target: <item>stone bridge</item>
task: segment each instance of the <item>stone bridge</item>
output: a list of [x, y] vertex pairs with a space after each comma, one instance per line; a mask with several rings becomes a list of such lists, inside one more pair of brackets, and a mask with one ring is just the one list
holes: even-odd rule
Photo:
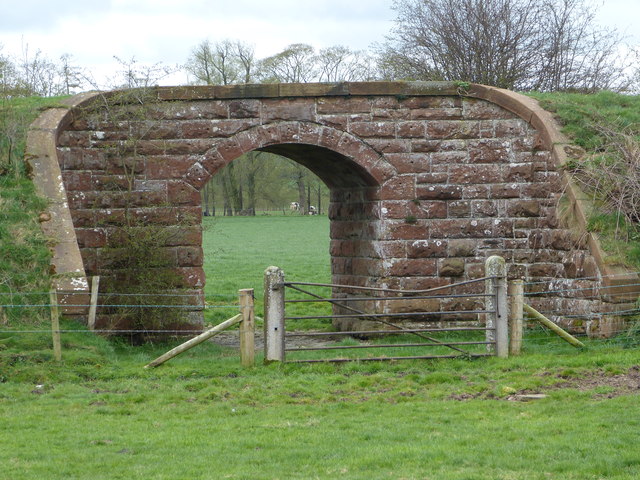
[[[334, 283], [409, 289], [423, 289], [482, 276], [485, 258], [496, 253], [506, 258], [509, 277], [531, 280], [590, 277], [613, 272], [604, 263], [595, 237], [574, 234], [559, 221], [558, 206], [562, 192], [567, 192], [569, 215], [584, 227], [585, 214], [577, 195], [560, 168], [567, 157], [566, 143], [547, 114], [532, 99], [504, 90], [465, 83], [374, 82], [368, 83], [240, 85], [233, 86], [159, 87], [154, 89], [82, 94], [64, 101], [65, 106], [45, 112], [31, 127], [28, 142], [28, 156], [39, 191], [51, 200], [50, 212], [41, 218], [44, 231], [56, 240], [53, 263], [61, 291], [86, 289], [85, 275], [117, 276], [111, 246], [126, 219], [175, 230], [162, 247], [186, 289], [201, 294], [205, 282], [201, 241], [201, 188], [221, 168], [252, 149], [276, 153], [300, 163], [318, 175], [330, 189], [331, 264]], [[594, 301], [576, 296], [552, 300], [565, 311], [593, 311]]]

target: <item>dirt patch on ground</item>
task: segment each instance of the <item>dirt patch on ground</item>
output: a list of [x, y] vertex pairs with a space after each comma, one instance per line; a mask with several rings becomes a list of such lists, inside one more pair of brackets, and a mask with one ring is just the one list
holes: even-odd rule
[[589, 391], [603, 388], [610, 391], [604, 392], [595, 392], [594, 397], [599, 398], [613, 398], [621, 395], [634, 394], [640, 394], [640, 366], [636, 365], [631, 367], [626, 373], [613, 374], [602, 370], [591, 371], [583, 375], [568, 378], [562, 375], [556, 376], [564, 380], [555, 384], [549, 389], [563, 389], [570, 388], [582, 391]]
[[600, 369], [577, 374], [555, 374], [547, 372], [541, 376], [551, 376], [555, 379], [561, 380], [536, 390], [527, 389], [511, 392], [507, 395], [499, 395], [492, 392], [466, 393], [450, 395], [449, 399], [461, 401], [476, 399], [497, 399], [511, 401], [530, 401], [545, 398], [549, 392], [565, 389], [574, 389], [586, 392], [593, 392], [593, 397], [598, 399], [613, 398], [623, 395], [640, 395], [640, 366], [636, 365], [629, 368], [627, 372], [614, 374]]

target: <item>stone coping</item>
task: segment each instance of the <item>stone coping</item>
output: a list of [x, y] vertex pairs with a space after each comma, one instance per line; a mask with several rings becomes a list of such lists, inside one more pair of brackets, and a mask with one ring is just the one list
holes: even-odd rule
[[[570, 157], [571, 143], [561, 133], [552, 115], [540, 107], [536, 100], [521, 94], [499, 88], [461, 82], [393, 82], [359, 82], [284, 84], [257, 84], [218, 86], [153, 87], [153, 96], [161, 101], [194, 101], [199, 100], [355, 96], [394, 96], [401, 98], [412, 96], [465, 96], [489, 101], [513, 113], [529, 123], [539, 132], [542, 147], [550, 149], [558, 169], [562, 169]], [[32, 178], [38, 193], [49, 200], [49, 211], [41, 225], [44, 232], [55, 244], [52, 261], [52, 269], [56, 275], [56, 285], [59, 291], [88, 291], [88, 284], [71, 217], [56, 151], [58, 137], [73, 120], [76, 111], [102, 98], [108, 99], [124, 91], [89, 92], [76, 95], [62, 101], [60, 106], [45, 111], [33, 122], [28, 133], [25, 157], [31, 168]], [[609, 264], [596, 234], [587, 232], [586, 228], [591, 204], [588, 198], [574, 183], [568, 173], [563, 171], [563, 178], [572, 213], [580, 233], [585, 236], [606, 285], [611, 287], [638, 282], [639, 276], [621, 265]], [[609, 294], [625, 293], [623, 287], [612, 289]]]

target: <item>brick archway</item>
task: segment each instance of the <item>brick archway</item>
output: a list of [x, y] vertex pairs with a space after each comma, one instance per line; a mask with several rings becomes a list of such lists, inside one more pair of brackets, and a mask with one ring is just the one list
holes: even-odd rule
[[[531, 99], [496, 88], [452, 83], [376, 82], [360, 83], [157, 88], [145, 94], [153, 100], [146, 106], [122, 100], [118, 93], [81, 95], [67, 100], [69, 107], [46, 111], [31, 127], [27, 150], [38, 188], [51, 202], [51, 221], [42, 222], [44, 230], [58, 241], [52, 267], [61, 274], [60, 289], [85, 290], [84, 274], [112, 274], [104, 248], [113, 233], [126, 202], [138, 218], [169, 228], [186, 218], [194, 218], [167, 247], [188, 288], [200, 293], [204, 282], [200, 227], [200, 187], [222, 167], [252, 149], [282, 154], [311, 168], [331, 187], [331, 251], [334, 280], [340, 283], [419, 289], [481, 275], [485, 257], [496, 253], [506, 257], [510, 276], [534, 279], [589, 276], [607, 268], [557, 220], [556, 203], [568, 182], [557, 167], [565, 161], [564, 142], [547, 114]], [[108, 102], [123, 115], [116, 122], [100, 107]], [[578, 199], [569, 189], [577, 218], [584, 217]], [[131, 131], [143, 131], [131, 153]], [[581, 300], [575, 304], [587, 310], [592, 304]], [[70, 272], [81, 278], [68, 280]], [[588, 246], [597, 250], [595, 239]]]

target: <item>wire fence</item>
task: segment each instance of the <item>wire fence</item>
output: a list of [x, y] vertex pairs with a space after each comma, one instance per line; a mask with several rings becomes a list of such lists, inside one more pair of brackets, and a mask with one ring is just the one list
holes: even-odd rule
[[[553, 278], [523, 282], [525, 302], [534, 305], [541, 314], [570, 329], [575, 336], [590, 337], [613, 337], [634, 330], [636, 325], [640, 320], [640, 272], [575, 278]], [[544, 328], [531, 329], [543, 338], [545, 332]]]
[[[545, 316], [568, 329], [576, 336], [613, 336], [628, 333], [640, 320], [640, 271], [623, 275], [591, 276], [576, 278], [552, 278], [523, 282], [525, 301]], [[237, 312], [239, 307], [238, 295], [234, 293], [159, 293], [99, 292], [97, 306], [98, 312], [119, 309], [141, 310], [146, 309], [187, 311], [203, 311], [207, 321], [215, 323], [227, 317], [230, 310]], [[51, 333], [51, 329], [23, 327], [27, 322], [18, 323], [24, 328], [11, 328], [12, 321], [19, 315], [15, 312], [33, 310], [43, 318], [48, 317], [48, 310], [56, 307], [62, 309], [69, 307], [87, 309], [91, 306], [88, 291], [65, 292], [60, 295], [61, 300], [55, 303], [50, 301], [50, 292], [39, 291], [29, 292], [6, 292], [0, 292], [0, 333], [25, 334]], [[133, 329], [117, 328], [99, 328], [88, 332], [122, 335], [139, 333], [188, 335], [202, 331], [194, 329]], [[464, 293], [443, 295], [436, 290], [431, 292], [401, 291], [399, 300], [426, 300], [465, 299], [482, 296], [482, 294]], [[292, 298], [287, 301], [301, 306], [318, 301], [309, 298]], [[291, 319], [322, 319], [323, 314], [295, 315]], [[372, 288], [370, 301], [387, 300], [390, 298], [376, 295]], [[355, 297], [352, 299], [344, 298], [328, 299], [344, 302], [365, 300]], [[538, 328], [530, 330], [544, 336], [544, 328]], [[66, 333], [84, 331], [72, 329], [59, 331]]]

